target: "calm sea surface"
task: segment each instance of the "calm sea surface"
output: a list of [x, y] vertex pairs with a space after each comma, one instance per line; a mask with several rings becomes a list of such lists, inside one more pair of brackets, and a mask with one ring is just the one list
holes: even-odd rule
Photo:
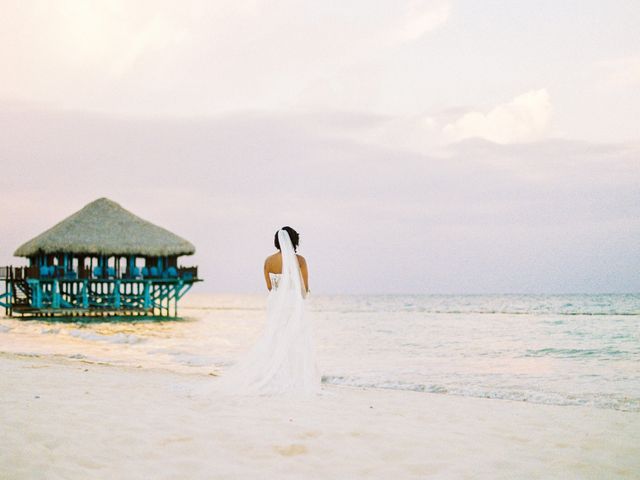
[[[315, 327], [319, 366], [326, 383], [406, 390], [566, 405], [585, 405], [629, 411], [640, 411], [640, 294], [626, 295], [513, 295], [443, 296], [437, 295], [317, 296], [309, 299], [310, 318]], [[181, 306], [182, 321], [22, 321], [0, 317], [0, 351], [41, 355], [55, 355], [113, 364], [165, 369], [202, 375], [222, 373], [255, 341], [263, 325], [266, 297], [254, 295], [187, 295]]]

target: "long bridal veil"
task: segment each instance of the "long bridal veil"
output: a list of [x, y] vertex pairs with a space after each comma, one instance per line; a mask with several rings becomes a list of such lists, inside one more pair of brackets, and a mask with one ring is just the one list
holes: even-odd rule
[[272, 288], [269, 292], [267, 302], [266, 323], [261, 337], [245, 357], [227, 371], [220, 380], [220, 384], [226, 392], [241, 394], [272, 394], [285, 393], [312, 394], [320, 391], [320, 377], [316, 367], [315, 350], [311, 326], [306, 314], [305, 290], [297, 256], [287, 231], [282, 229], [277, 232], [282, 256], [282, 274], [272, 275]]

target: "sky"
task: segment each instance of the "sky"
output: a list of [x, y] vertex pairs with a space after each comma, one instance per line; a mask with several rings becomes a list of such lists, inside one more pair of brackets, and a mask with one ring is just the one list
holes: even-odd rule
[[20, 245], [98, 197], [108, 197], [137, 214], [194, 242], [197, 253], [182, 264], [198, 264], [205, 281], [197, 289], [212, 292], [262, 292], [262, 265], [278, 228], [289, 224], [301, 233], [300, 253], [307, 258], [313, 293], [578, 293], [640, 291], [640, 33], [640, 4], [636, 1], [529, 1], [395, 0], [339, 1], [263, 0], [0, 1], [0, 264], [22, 264], [12, 253]]

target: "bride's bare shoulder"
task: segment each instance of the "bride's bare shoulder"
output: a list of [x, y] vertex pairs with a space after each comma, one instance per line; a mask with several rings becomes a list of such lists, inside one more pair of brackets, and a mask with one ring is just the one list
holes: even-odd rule
[[[274, 264], [279, 264], [280, 261], [281, 263], [281, 253], [279, 252], [274, 253], [274, 254], [267, 256], [264, 263], [267, 266]], [[306, 265], [306, 260], [302, 255], [296, 254], [297, 257], [300, 264], [301, 265]]]
[[270, 264], [275, 261], [277, 260], [280, 255], [280, 252], [277, 252], [273, 254], [266, 257], [265, 262], [265, 264]]

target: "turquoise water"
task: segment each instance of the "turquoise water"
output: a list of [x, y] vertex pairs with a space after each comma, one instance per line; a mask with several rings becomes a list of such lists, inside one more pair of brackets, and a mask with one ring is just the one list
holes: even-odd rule
[[[640, 294], [604, 295], [430, 295], [320, 296], [309, 298], [310, 320], [314, 322], [319, 365], [326, 383], [523, 401], [564, 405], [580, 405], [640, 412]], [[88, 322], [22, 321], [0, 318], [0, 350], [35, 355], [60, 355], [77, 359], [187, 372], [197, 375], [220, 374], [244, 352], [259, 335], [264, 317], [265, 297], [261, 295], [190, 295], [182, 306], [182, 321]]]
[[[337, 348], [357, 350], [358, 361], [341, 367], [342, 372], [327, 371], [326, 382], [401, 389], [566, 405], [586, 405], [623, 410], [640, 411], [640, 295], [483, 295], [479, 296], [401, 296], [349, 297], [330, 299], [319, 308], [320, 321], [335, 323], [334, 316], [347, 325], [350, 333], [333, 341]], [[355, 343], [348, 340], [357, 336], [367, 340]]]

